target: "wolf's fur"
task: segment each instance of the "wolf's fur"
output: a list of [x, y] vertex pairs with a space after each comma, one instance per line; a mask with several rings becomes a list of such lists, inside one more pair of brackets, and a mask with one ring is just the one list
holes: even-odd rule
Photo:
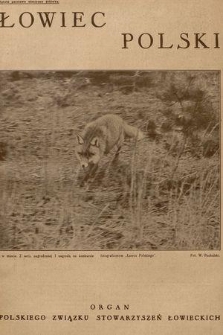
[[108, 114], [103, 116], [88, 124], [85, 129], [82, 135], [77, 135], [77, 139], [76, 154], [78, 159], [80, 163], [83, 168], [87, 168], [88, 166], [97, 165], [100, 160], [104, 155], [109, 153], [112, 148], [117, 147], [116, 157], [117, 156], [123, 144], [125, 137], [131, 137], [137, 140], [143, 139], [144, 137], [143, 133], [135, 127], [128, 125], [122, 118], [117, 115], [112, 114]]

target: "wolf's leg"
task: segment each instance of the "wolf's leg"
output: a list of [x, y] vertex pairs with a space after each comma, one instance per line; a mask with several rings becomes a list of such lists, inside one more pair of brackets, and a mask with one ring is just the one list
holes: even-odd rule
[[118, 145], [117, 150], [115, 154], [115, 156], [119, 156], [119, 154], [121, 150], [121, 146], [119, 146]]
[[88, 172], [89, 176], [90, 177], [94, 176], [98, 168], [98, 164], [92, 164], [89, 169], [89, 174]]
[[83, 187], [88, 180], [90, 176], [88, 175], [90, 174], [85, 172], [84, 175], [80, 175], [78, 179], [78, 183], [80, 187]]
[[117, 164], [117, 163], [119, 159], [119, 154], [121, 150], [121, 146], [119, 146], [118, 145], [117, 150], [111, 162], [112, 165]]
[[124, 141], [124, 136], [123, 132], [120, 136], [120, 138], [116, 145], [117, 146], [117, 150], [115, 154], [114, 160], [117, 159], [118, 159], [119, 155], [120, 152]]
[[91, 164], [93, 165], [89, 165], [89, 169], [88, 170], [84, 172], [84, 176], [82, 176], [79, 178], [78, 179], [80, 187], [83, 187], [88, 180], [93, 177], [94, 177], [96, 172], [98, 168], [98, 164]]

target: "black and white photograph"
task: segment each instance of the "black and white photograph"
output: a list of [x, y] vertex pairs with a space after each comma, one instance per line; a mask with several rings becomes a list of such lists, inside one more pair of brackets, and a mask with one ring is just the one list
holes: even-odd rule
[[193, 71], [134, 70], [66, 71], [8, 71], [0, 71], [0, 250], [68, 250], [117, 251], [130, 250], [139, 251], [148, 250], [165, 251], [220, 250], [220, 71], [205, 70]]

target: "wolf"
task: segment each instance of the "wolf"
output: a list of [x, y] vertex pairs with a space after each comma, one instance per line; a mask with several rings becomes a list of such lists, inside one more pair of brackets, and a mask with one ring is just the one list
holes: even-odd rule
[[84, 170], [88, 168], [92, 170], [96, 170], [99, 162], [103, 156], [108, 154], [115, 146], [117, 150], [114, 158], [117, 158], [126, 137], [130, 137], [136, 140], [140, 140], [144, 138], [144, 135], [139, 129], [128, 124], [119, 116], [114, 114], [107, 114], [87, 124], [82, 135], [77, 134], [77, 143], [75, 152], [81, 166]]

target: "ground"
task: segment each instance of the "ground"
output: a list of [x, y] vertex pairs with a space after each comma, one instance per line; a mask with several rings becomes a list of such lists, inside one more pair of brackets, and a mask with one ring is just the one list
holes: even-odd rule
[[[204, 71], [195, 72], [135, 71], [124, 72], [88, 71], [75, 72], [1, 71], [0, 76], [0, 222], [1, 235], [0, 249], [5, 250], [196, 250], [220, 249], [220, 244], [219, 111], [219, 73]], [[122, 149], [118, 160], [112, 161], [115, 151], [102, 158], [97, 173], [82, 186], [79, 181], [83, 174], [75, 154], [76, 134], [81, 132], [87, 123], [106, 113], [118, 114], [128, 123], [140, 129], [145, 135], [145, 139], [137, 142], [128, 139]]]

